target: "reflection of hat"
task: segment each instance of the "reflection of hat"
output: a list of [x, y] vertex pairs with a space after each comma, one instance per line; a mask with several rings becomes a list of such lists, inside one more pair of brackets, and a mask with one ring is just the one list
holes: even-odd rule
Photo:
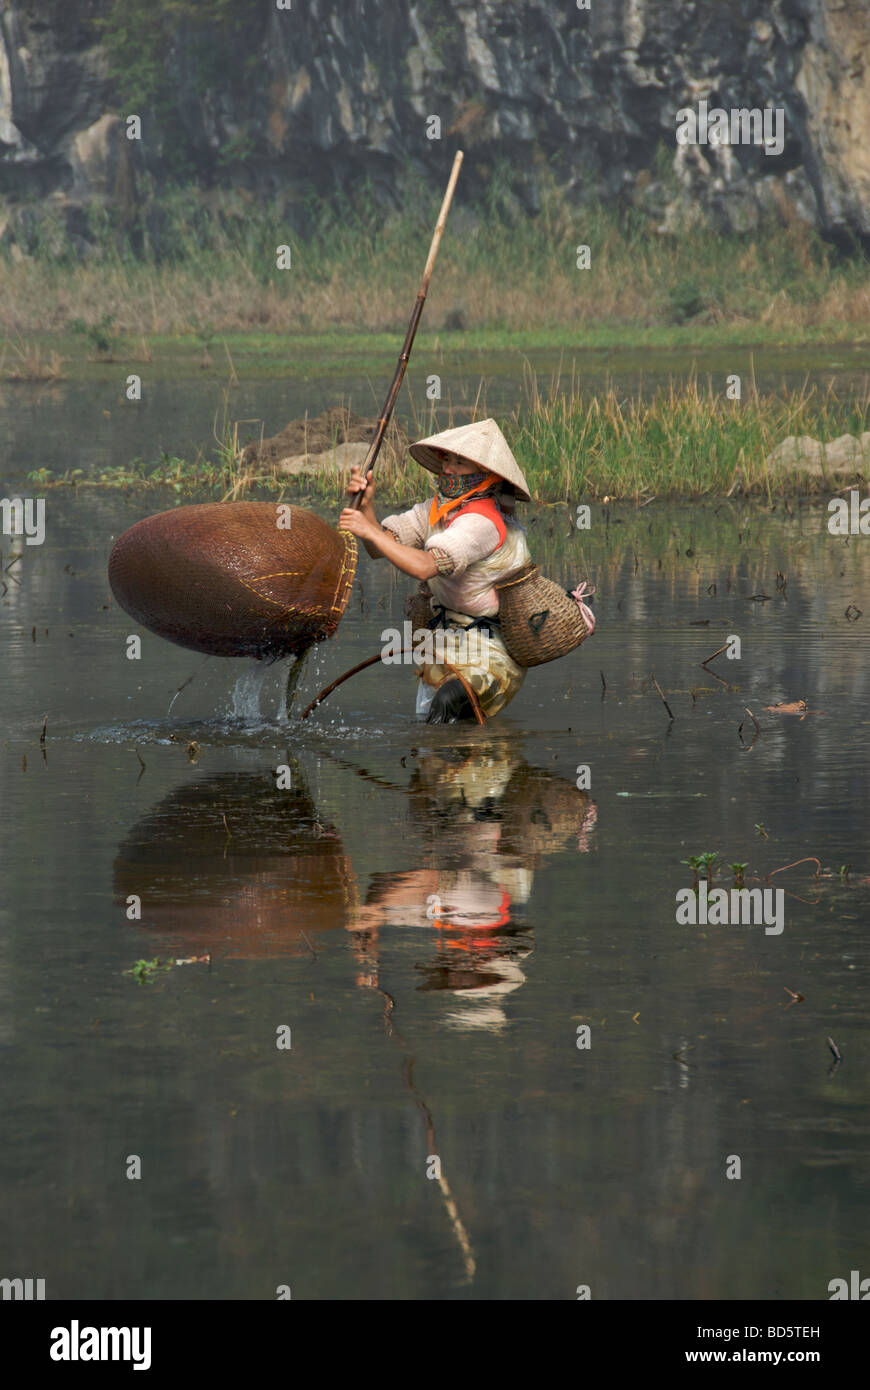
[[448, 1026], [458, 1030], [481, 1029], [491, 1031], [501, 1031], [507, 1024], [507, 1017], [501, 1006], [501, 999], [525, 983], [525, 974], [518, 964], [506, 957], [485, 962], [480, 984], [465, 985], [451, 991], [461, 1006], [446, 1011], [444, 1021]]
[[492, 418], [447, 430], [412, 444], [409, 449], [412, 457], [431, 472], [442, 473], [443, 461], [434, 450], [443, 450], [463, 461], [477, 465], [481, 470], [492, 472], [512, 485], [517, 495], [525, 500], [531, 500], [527, 482], [495, 420]]

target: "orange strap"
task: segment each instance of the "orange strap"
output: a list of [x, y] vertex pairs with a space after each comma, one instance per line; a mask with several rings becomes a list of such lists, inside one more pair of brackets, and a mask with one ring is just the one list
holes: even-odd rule
[[496, 475], [488, 474], [485, 480], [456, 499], [449, 499], [439, 507], [437, 501], [437, 496], [433, 498], [430, 510], [429, 523], [432, 528], [448, 513], [458, 507], [464, 502], [490, 487]]
[[453, 516], [445, 523], [449, 527], [454, 521], [468, 514], [477, 514], [483, 516], [495, 525], [499, 536], [499, 540], [495, 550], [499, 549], [506, 539], [506, 525], [493, 498], [485, 498], [464, 503], [460, 511]]

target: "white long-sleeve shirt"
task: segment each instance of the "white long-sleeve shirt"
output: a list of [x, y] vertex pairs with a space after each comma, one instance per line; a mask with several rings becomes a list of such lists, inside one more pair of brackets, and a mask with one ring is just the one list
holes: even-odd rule
[[430, 551], [438, 566], [438, 574], [427, 582], [435, 600], [446, 608], [474, 617], [495, 616], [498, 611], [498, 597], [493, 584], [527, 562], [529, 555], [523, 530], [506, 518], [507, 531], [504, 543], [499, 548], [499, 532], [495, 524], [479, 513], [459, 515], [451, 523], [449, 515], [431, 527], [429, 521], [431, 501], [427, 500], [403, 513], [389, 516], [381, 523], [401, 544]]

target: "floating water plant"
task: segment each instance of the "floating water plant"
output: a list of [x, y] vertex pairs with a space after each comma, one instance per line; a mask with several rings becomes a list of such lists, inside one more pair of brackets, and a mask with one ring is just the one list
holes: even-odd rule
[[705, 852], [698, 855], [691, 856], [682, 862], [693, 869], [694, 879], [693, 886], [696, 893], [699, 887], [699, 878], [701, 874], [706, 875], [708, 887], [712, 888], [713, 882], [713, 876], [715, 864], [719, 857], [718, 852]]
[[706, 873], [709, 888], [712, 888], [713, 882], [714, 867], [719, 857], [718, 852], [707, 852], [699, 856], [701, 871]]
[[690, 856], [688, 859], [680, 861], [693, 869], [693, 887], [696, 893], [699, 887], [699, 874], [701, 867], [701, 861], [699, 856]]
[[123, 973], [132, 975], [138, 984], [150, 983], [158, 972], [170, 970], [174, 962], [161, 962], [157, 957], [150, 961], [143, 959], [136, 961], [131, 970]]
[[158, 958], [149, 961], [144, 959], [137, 960], [131, 969], [123, 973], [134, 977], [139, 984], [152, 982], [156, 974], [168, 971], [178, 966], [194, 964], [211, 964], [211, 954], [184, 958], [178, 958], [162, 961]]

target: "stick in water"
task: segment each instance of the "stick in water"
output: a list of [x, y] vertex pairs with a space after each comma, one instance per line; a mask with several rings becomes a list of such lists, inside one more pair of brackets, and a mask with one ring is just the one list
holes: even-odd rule
[[672, 712], [668, 703], [658, 683], [653, 675], [651, 675], [651, 680], [661, 699], [670, 717], [671, 721], [674, 721], [675, 717]]
[[351, 677], [361, 671], [382, 660], [383, 652], [379, 650], [377, 653], [351, 668], [340, 676], [318, 694], [305, 709], [300, 716], [301, 720], [305, 720], [315, 708], [327, 698], [329, 694]]

